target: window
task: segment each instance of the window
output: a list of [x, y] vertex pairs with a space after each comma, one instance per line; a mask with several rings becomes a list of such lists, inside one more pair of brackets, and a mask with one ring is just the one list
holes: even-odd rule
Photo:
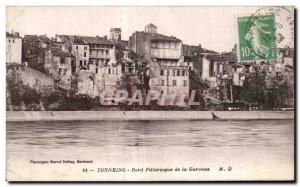
[[116, 74], [118, 74], [118, 69], [116, 69]]
[[162, 86], [164, 86], [164, 80], [162, 80]]
[[177, 70], [177, 76], [180, 76], [180, 70]]
[[86, 57], [86, 52], [84, 52], [84, 57]]
[[214, 73], [214, 63], [212, 60], [211, 63], [209, 65], [209, 76], [212, 77]]
[[10, 39], [8, 41], [10, 44]]
[[81, 59], [80, 62], [80, 66], [83, 66], [82, 61]]
[[173, 70], [173, 76], [176, 76], [176, 70]]
[[164, 70], [161, 70], [160, 73], [161, 76], [165, 75], [164, 74]]
[[185, 76], [185, 72], [186, 71], [182, 70], [182, 76]]
[[96, 68], [96, 72], [98, 75], [98, 68]]
[[87, 50], [87, 46], [84, 46], [84, 50]]
[[176, 80], [171, 81], [173, 82], [173, 86], [176, 86]]
[[13, 44], [15, 41], [16, 40], [12, 40]]
[[184, 80], [183, 84], [184, 82], [184, 86], [187, 86], [187, 80]]
[[108, 74], [111, 74], [111, 69], [109, 68], [108, 70]]
[[76, 50], [78, 50], [78, 46], [75, 46]]
[[86, 60], [84, 60], [84, 66], [86, 66]]

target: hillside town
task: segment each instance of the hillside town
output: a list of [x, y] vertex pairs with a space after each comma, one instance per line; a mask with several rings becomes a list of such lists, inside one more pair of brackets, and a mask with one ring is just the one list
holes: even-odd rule
[[[13, 111], [28, 110], [47, 110], [51, 111], [60, 110], [279, 110], [287, 108], [292, 109], [294, 105], [294, 49], [289, 47], [277, 49], [277, 59], [273, 61], [239, 62], [237, 54], [237, 45], [233, 46], [231, 51], [218, 52], [211, 49], [206, 49], [200, 45], [190, 45], [175, 36], [162, 34], [154, 24], [151, 23], [145, 26], [144, 31], [134, 31], [128, 39], [122, 38], [122, 28], [110, 28], [108, 36], [56, 35], [52, 38], [45, 35], [26, 35], [22, 36], [17, 32], [12, 31], [6, 33], [6, 79], [7, 83], [6, 102], [7, 110]], [[153, 99], [149, 105], [139, 105], [138, 101], [128, 105], [128, 99], [116, 100], [116, 93], [121, 94], [120, 90], [126, 91], [126, 95], [133, 96], [138, 89], [141, 95], [146, 96], [149, 90], [156, 90], [159, 94], [163, 90], [167, 90], [168, 99], [172, 100], [172, 96], [177, 99], [176, 93], [179, 91], [184, 93], [183, 102], [179, 105], [162, 104]], [[193, 92], [194, 100], [199, 105], [189, 105], [187, 97]], [[104, 106], [100, 101], [102, 97], [105, 92], [104, 100], [112, 104]]]

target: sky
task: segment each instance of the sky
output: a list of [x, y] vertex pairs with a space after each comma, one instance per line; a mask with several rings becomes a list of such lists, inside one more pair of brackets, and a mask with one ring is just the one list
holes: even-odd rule
[[122, 29], [122, 40], [127, 40], [132, 33], [136, 31], [143, 31], [147, 24], [152, 23], [158, 27], [158, 33], [164, 34], [170, 36], [175, 36], [183, 41], [184, 44], [197, 45], [201, 44], [205, 48], [219, 52], [230, 51], [237, 42], [237, 32], [236, 17], [239, 16], [251, 15], [257, 11], [258, 7], [117, 7], [66, 7], [7, 7], [6, 12], [6, 31], [14, 31], [19, 32], [22, 36], [26, 34], [46, 34], [50, 37], [56, 34], [61, 34], [99, 36], [109, 35], [110, 28], [117, 27]]

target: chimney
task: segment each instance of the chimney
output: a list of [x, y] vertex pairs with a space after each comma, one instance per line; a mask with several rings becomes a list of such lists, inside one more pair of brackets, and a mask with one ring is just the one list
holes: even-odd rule
[[107, 35], [104, 35], [103, 39], [104, 38], [106, 41], [107, 39]]

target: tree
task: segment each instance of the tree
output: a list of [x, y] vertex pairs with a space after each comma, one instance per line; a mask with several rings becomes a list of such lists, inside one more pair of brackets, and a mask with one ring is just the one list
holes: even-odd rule
[[245, 102], [253, 103], [257, 104], [260, 109], [262, 109], [264, 105], [265, 101], [265, 93], [266, 91], [265, 78], [263, 73], [257, 71], [248, 75], [245, 80], [241, 93], [241, 96], [242, 100], [247, 101]]

